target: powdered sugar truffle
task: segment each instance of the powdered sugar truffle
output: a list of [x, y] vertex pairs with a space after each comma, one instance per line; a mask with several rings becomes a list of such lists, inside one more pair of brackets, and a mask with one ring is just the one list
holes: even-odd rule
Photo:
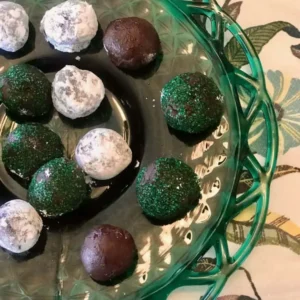
[[6, 1], [2, 1], [4, 2], [0, 2], [0, 48], [6, 51], [11, 52], [15, 52], [22, 48], [28, 40], [29, 32], [29, 19], [27, 13], [21, 5]]
[[131, 150], [121, 135], [111, 129], [99, 128], [90, 131], [80, 139], [75, 151], [75, 157], [78, 164], [88, 175], [95, 179], [102, 180], [110, 179], [116, 176], [129, 166], [132, 160], [132, 152]]
[[96, 75], [89, 71], [79, 69], [74, 66], [67, 65], [55, 75], [52, 85], [52, 98], [54, 106], [58, 112], [71, 119], [75, 119], [88, 116], [97, 110], [105, 96], [105, 89], [101, 80]]
[[22, 200], [16, 199], [17, 200], [12, 200], [6, 203], [0, 207], [0, 246], [14, 253], [20, 253], [24, 252], [28, 250], [34, 246], [38, 240], [42, 229], [43, 224], [41, 218], [33, 207], [27, 202]]
[[93, 7], [85, 1], [71, 0], [70, 1], [66, 1], [52, 8], [46, 12], [41, 22], [40, 29], [45, 36], [46, 40], [52, 44], [57, 50], [64, 52], [78, 52], [88, 47], [91, 41], [96, 35], [98, 28], [98, 21]]

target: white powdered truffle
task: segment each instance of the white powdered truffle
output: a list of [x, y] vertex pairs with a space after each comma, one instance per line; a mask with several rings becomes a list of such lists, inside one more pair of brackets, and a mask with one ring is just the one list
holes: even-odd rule
[[75, 157], [78, 164], [88, 175], [95, 179], [102, 180], [110, 179], [116, 176], [124, 170], [132, 161], [132, 151], [120, 134], [112, 130], [103, 128], [99, 128], [90, 131], [80, 139], [75, 151]]
[[93, 7], [85, 1], [71, 0], [70, 1], [66, 1], [52, 8], [46, 12], [41, 22], [40, 29], [45, 36], [46, 40], [52, 44], [57, 50], [64, 52], [78, 52], [88, 47], [91, 41], [96, 35], [98, 28], [98, 21]]
[[29, 19], [27, 14], [22, 6], [18, 4], [10, 2], [4, 1], [0, 3], [0, 48], [6, 51], [11, 52], [15, 52], [22, 48], [28, 40], [29, 32]]
[[92, 72], [85, 70], [81, 70], [74, 66], [68, 65], [56, 73], [52, 86], [52, 98], [54, 106], [58, 112], [71, 119], [75, 119], [88, 116], [97, 110], [105, 96], [105, 89], [101, 80]]
[[27, 202], [22, 200], [16, 199], [17, 200], [12, 200], [6, 203], [0, 207], [0, 246], [12, 252], [16, 253], [20, 253], [24, 252], [28, 250], [34, 246], [38, 240], [42, 229], [43, 224], [41, 218], [33, 207]]

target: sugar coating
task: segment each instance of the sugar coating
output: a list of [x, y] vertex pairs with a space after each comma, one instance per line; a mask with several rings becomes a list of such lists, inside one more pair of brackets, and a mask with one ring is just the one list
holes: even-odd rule
[[205, 132], [212, 132], [220, 123], [223, 112], [223, 97], [218, 87], [212, 79], [198, 72], [194, 73], [187, 73], [179, 74], [168, 82], [163, 88], [161, 95], [161, 105], [164, 115], [169, 126], [177, 130], [193, 134]]
[[124, 170], [132, 161], [132, 152], [131, 150], [121, 135], [111, 129], [99, 128], [90, 131], [80, 139], [75, 151], [75, 157], [78, 164], [88, 175], [95, 179], [102, 180], [110, 179], [116, 176]]
[[61, 158], [57, 158], [50, 161], [41, 167], [34, 175], [28, 189], [28, 200], [33, 207], [41, 213], [45, 217], [53, 218], [54, 217], [58, 217], [64, 214], [72, 211], [78, 208], [83, 201], [88, 198], [88, 189], [85, 181], [84, 174], [74, 161], [70, 161], [62, 157]]
[[45, 36], [46, 40], [52, 44], [57, 50], [64, 52], [78, 52], [88, 47], [91, 41], [96, 35], [98, 28], [98, 21], [94, 10], [91, 5], [84, 1], [73, 0], [71, 1], [66, 1], [52, 8], [45, 13], [40, 25], [40, 30]]
[[22, 200], [16, 199], [17, 200], [12, 200], [6, 203], [0, 207], [0, 246], [14, 253], [20, 253], [24, 252], [28, 250], [34, 246], [38, 240], [42, 229], [43, 223], [41, 218], [33, 207], [27, 202]]
[[5, 166], [13, 173], [26, 180], [30, 180], [35, 172], [46, 163], [52, 159], [62, 157], [64, 154], [64, 149], [59, 136], [48, 128], [40, 124], [21, 124], [10, 133], [4, 142], [2, 148], [2, 160]]
[[6, 1], [2, 1], [4, 2], [0, 2], [0, 48], [6, 51], [12, 52], [16, 52], [24, 46], [28, 39], [29, 33], [29, 19], [27, 14], [22, 6], [18, 4]]
[[163, 157], [158, 159], [147, 167], [143, 168], [139, 173], [137, 178], [136, 191], [138, 201], [144, 213], [148, 216], [160, 221], [169, 221], [180, 218], [197, 205], [200, 197], [200, 190], [198, 178], [191, 167], [190, 167], [182, 161], [171, 157]]
[[58, 112], [71, 119], [85, 117], [95, 112], [101, 103], [105, 95], [105, 89], [102, 81], [96, 75], [89, 71], [85, 70], [81, 70], [74, 66], [67, 65], [63, 69], [56, 73], [52, 86], [52, 98], [54, 106]]
[[47, 115], [52, 110], [51, 91], [51, 84], [45, 75], [37, 68], [32, 65], [26, 64], [17, 64], [9, 67], [0, 77], [0, 103], [2, 101], [8, 111], [17, 116], [24, 116], [34, 118]]

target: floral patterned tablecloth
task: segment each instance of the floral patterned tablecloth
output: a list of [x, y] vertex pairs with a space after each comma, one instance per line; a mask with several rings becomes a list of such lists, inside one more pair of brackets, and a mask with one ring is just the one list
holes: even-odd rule
[[[299, 281], [300, 267], [300, 193], [298, 185], [300, 184], [300, 30], [300, 0], [224, 0], [218, 2], [242, 27], [248, 35], [260, 56], [265, 72], [267, 87], [276, 111], [279, 128], [279, 154], [276, 172], [271, 187], [270, 207], [263, 233], [258, 245], [244, 264], [229, 280], [218, 300], [300, 300], [300, 286]], [[249, 230], [254, 212], [254, 208], [250, 207], [233, 221], [228, 228], [228, 239], [233, 253], [243, 241]], [[265, 136], [263, 118], [258, 118], [253, 129], [251, 140], [253, 149], [255, 149], [257, 158], [264, 160], [262, 146], [262, 141]], [[203, 292], [203, 287], [186, 287], [178, 290], [169, 296], [169, 300], [198, 300]], [[236, 53], [230, 53], [232, 62], [246, 71], [249, 69], [244, 58]], [[204, 268], [209, 268], [214, 254], [208, 253], [202, 263]], [[239, 188], [248, 187], [252, 181], [245, 175]]]

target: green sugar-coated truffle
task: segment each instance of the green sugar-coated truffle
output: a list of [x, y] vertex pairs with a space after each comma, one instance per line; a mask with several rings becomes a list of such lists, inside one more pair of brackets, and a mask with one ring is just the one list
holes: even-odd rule
[[57, 217], [74, 210], [79, 207], [83, 200], [88, 199], [88, 187], [85, 181], [84, 173], [78, 168], [75, 162], [66, 160], [65, 158], [58, 158], [49, 162], [40, 168], [35, 174], [30, 184], [28, 191], [28, 202], [45, 217]]
[[51, 84], [44, 74], [34, 66], [26, 64], [18, 64], [10, 67], [0, 78], [0, 100], [5, 106], [9, 112], [17, 116], [26, 117], [40, 117], [49, 113], [52, 107], [51, 90]]
[[177, 130], [192, 133], [200, 133], [212, 129], [212, 130], [219, 125], [223, 113], [222, 96], [217, 86], [213, 81], [213, 80], [200, 73], [183, 73], [185, 74], [178, 75], [165, 85], [162, 91], [161, 104], [164, 115], [169, 126]]
[[2, 148], [2, 160], [5, 166], [13, 173], [24, 179], [29, 180], [40, 167], [49, 161], [55, 158], [62, 157], [64, 154], [64, 148], [58, 135], [43, 125], [37, 124], [21, 124], [13, 131], [12, 131], [4, 141]]
[[172, 220], [183, 215], [196, 206], [200, 198], [200, 191], [199, 182], [197, 176], [189, 166], [180, 160], [173, 158], [160, 158], [147, 167], [142, 169], [138, 175], [136, 188], [138, 201], [144, 213], [148, 216], [158, 220], [165, 221]]

